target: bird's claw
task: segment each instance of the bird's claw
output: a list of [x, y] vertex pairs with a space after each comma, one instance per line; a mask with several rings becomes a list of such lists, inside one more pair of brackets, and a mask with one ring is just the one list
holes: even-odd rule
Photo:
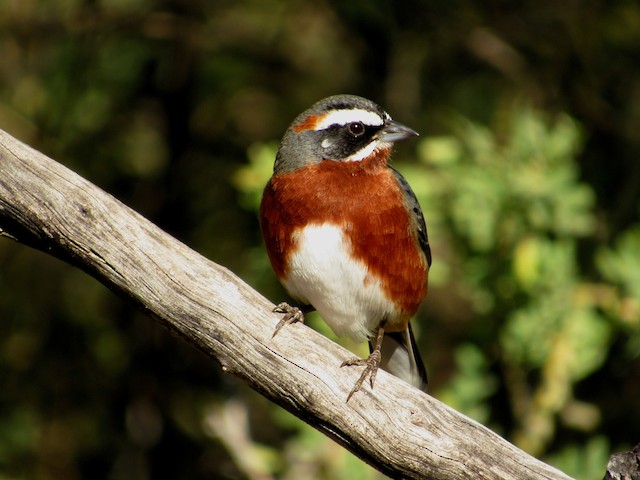
[[369, 377], [370, 385], [373, 389], [375, 380], [379, 367], [381, 355], [379, 350], [374, 350], [367, 359], [358, 358], [354, 358], [344, 361], [341, 365], [341, 367], [348, 366], [364, 366], [365, 368], [349, 394], [346, 401], [348, 402], [355, 392], [359, 391], [366, 378]]
[[292, 306], [285, 302], [282, 302], [276, 306], [273, 310], [274, 313], [283, 313], [284, 315], [277, 325], [274, 332], [272, 336], [273, 337], [286, 325], [292, 324], [297, 322], [304, 323], [305, 314], [304, 310], [298, 307]]

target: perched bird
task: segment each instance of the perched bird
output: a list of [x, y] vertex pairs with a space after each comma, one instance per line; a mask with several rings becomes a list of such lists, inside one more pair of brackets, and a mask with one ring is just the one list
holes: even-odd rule
[[431, 257], [425, 221], [415, 195], [402, 175], [388, 164], [394, 142], [419, 135], [415, 131], [395, 121], [380, 107], [368, 99], [351, 95], [335, 95], [319, 101], [295, 119], [284, 135], [276, 157], [273, 174], [265, 188], [260, 209], [260, 224], [268, 255], [275, 273], [290, 295], [302, 304], [300, 308], [283, 303], [273, 310], [285, 314], [273, 335], [286, 324], [304, 320], [304, 315], [315, 309], [338, 336], [346, 335], [357, 341], [369, 340], [370, 354], [367, 359], [349, 359], [340, 366], [357, 365], [366, 367], [348, 397], [347, 402], [369, 376], [372, 389], [379, 366], [424, 391], [427, 383], [426, 371], [417, 348], [409, 320], [415, 314], [427, 291], [427, 281]]

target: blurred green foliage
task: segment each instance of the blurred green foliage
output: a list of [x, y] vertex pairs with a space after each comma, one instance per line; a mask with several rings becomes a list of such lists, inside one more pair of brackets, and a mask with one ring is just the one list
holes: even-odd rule
[[[449, 260], [458, 268], [446, 281], [456, 285], [476, 313], [473, 319], [484, 327], [465, 339], [483, 347], [475, 351], [480, 360], [471, 360], [467, 343], [456, 347], [458, 372], [445, 390], [455, 406], [462, 377], [480, 393], [476, 405], [459, 407], [473, 415], [474, 408], [486, 412], [492, 399], [487, 393], [495, 374], [489, 370], [467, 374], [470, 365], [494, 362], [501, 370], [508, 400], [517, 415], [512, 434], [517, 444], [536, 454], [543, 453], [554, 436], [556, 415], [572, 400], [573, 385], [599, 368], [607, 356], [612, 332], [611, 326], [602, 316], [596, 303], [584, 302], [579, 293], [585, 286], [577, 261], [578, 240], [592, 233], [595, 225], [592, 190], [578, 179], [576, 156], [581, 144], [579, 130], [575, 122], [563, 115], [550, 122], [544, 116], [523, 105], [508, 107], [494, 131], [465, 121], [456, 121], [456, 138], [436, 139], [433, 147], [426, 138], [420, 151], [422, 159], [430, 169], [425, 172], [430, 184], [439, 186], [428, 191], [423, 203], [434, 206], [443, 216], [443, 224], [433, 225], [437, 233], [441, 228], [457, 247]], [[478, 388], [477, 382], [485, 383], [485, 388]]]
[[[431, 375], [431, 394], [487, 425], [530, 452], [581, 479], [602, 479], [608, 455], [640, 442], [640, 164], [640, 63], [640, 5], [630, 0], [605, 3], [538, 2], [306, 1], [69, 0], [0, 2], [0, 127], [87, 177], [211, 259], [229, 267], [275, 302], [285, 297], [270, 268], [260, 240], [256, 211], [281, 135], [295, 115], [325, 95], [346, 92], [368, 96], [423, 135], [417, 143], [399, 146], [393, 160], [413, 186], [427, 219], [434, 257], [429, 295], [414, 324]], [[5, 239], [0, 249], [0, 479], [280, 478], [285, 479], [382, 478], [379, 474], [311, 428], [220, 372], [214, 364], [78, 270]], [[331, 336], [326, 325], [313, 315], [309, 325]], [[361, 354], [365, 346], [344, 343]]]

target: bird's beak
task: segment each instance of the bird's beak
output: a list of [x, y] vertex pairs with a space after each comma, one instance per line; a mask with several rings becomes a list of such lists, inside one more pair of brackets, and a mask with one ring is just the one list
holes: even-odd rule
[[410, 138], [419, 135], [416, 131], [406, 126], [392, 120], [388, 120], [378, 134], [378, 139], [383, 142], [394, 142]]

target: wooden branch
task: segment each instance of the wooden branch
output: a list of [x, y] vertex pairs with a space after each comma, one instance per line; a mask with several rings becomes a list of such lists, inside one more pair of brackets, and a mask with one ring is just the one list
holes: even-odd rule
[[607, 468], [605, 476], [603, 480], [624, 480], [629, 479], [631, 480], [640, 478], [640, 442], [631, 451], [620, 453], [616, 453], [611, 455], [607, 464]]
[[394, 478], [451, 479], [569, 479], [566, 475], [528, 455], [486, 428], [407, 384], [381, 371], [373, 391], [366, 386], [346, 404], [347, 396], [360, 372], [355, 368], [338, 368], [352, 354], [304, 325], [290, 325], [272, 338], [278, 315], [271, 313], [273, 305], [227, 269], [213, 263], [170, 236], [108, 194], [58, 163], [0, 131], [0, 234], [57, 256], [83, 269], [120, 294], [132, 300], [161, 323], [175, 331], [219, 363], [224, 371], [237, 376], [259, 392], [326, 434], [382, 472]]

